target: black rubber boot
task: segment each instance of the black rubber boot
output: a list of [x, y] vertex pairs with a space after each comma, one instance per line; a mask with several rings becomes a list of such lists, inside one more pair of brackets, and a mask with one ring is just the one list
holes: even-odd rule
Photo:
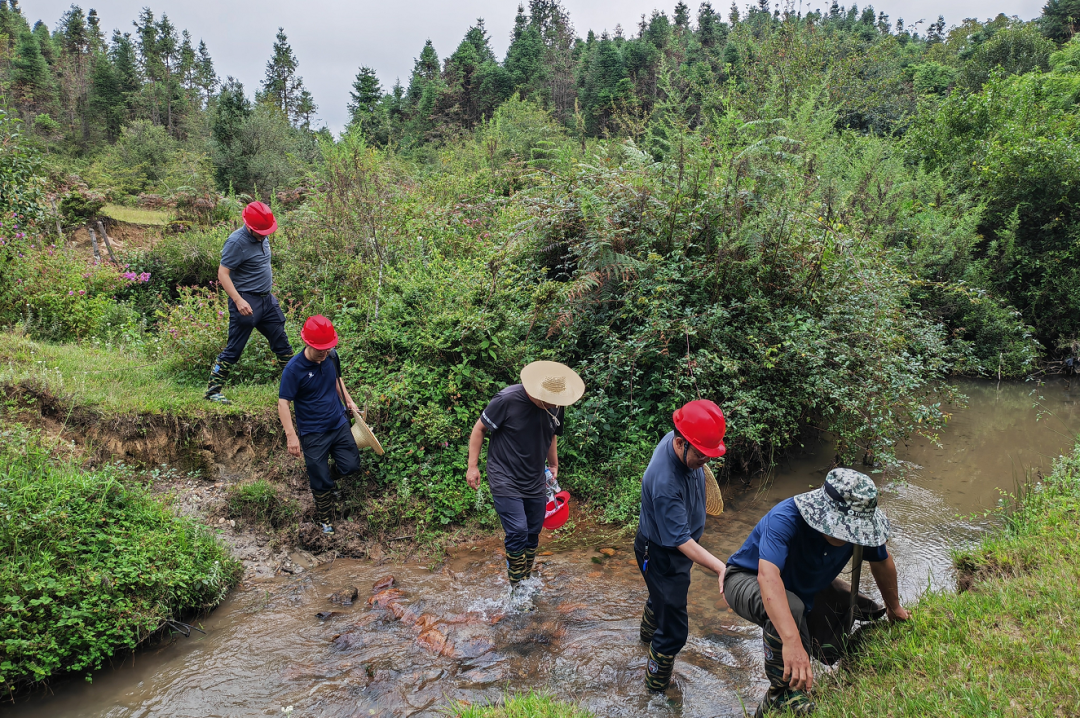
[[642, 643], [651, 644], [654, 635], [658, 627], [655, 615], [649, 602], [647, 601], [644, 606], [640, 627], [640, 639]]
[[514, 552], [507, 551], [506, 555], [508, 575], [511, 589], [515, 588], [523, 579], [527, 577], [526, 558], [526, 550]]
[[664, 692], [669, 687], [673, 671], [675, 656], [670, 656], [659, 653], [650, 645], [646, 669], [645, 684], [647, 689], [652, 692]]
[[525, 578], [531, 577], [537, 553], [537, 548], [525, 548]]
[[224, 362], [216, 361], [212, 368], [205, 396], [206, 399], [220, 403], [232, 403], [222, 395], [222, 391], [230, 373], [232, 366]]
[[805, 692], [791, 689], [788, 682], [784, 680], [783, 645], [779, 637], [771, 630], [764, 630], [763, 634], [764, 662], [765, 671], [770, 687], [755, 714], [755, 718], [762, 718], [767, 715], [788, 713], [796, 715], [809, 715], [814, 710], [814, 704]]
[[292, 358], [292, 355], [287, 355], [283, 356], [277, 356], [277, 366], [276, 375], [280, 378], [281, 374], [288, 363]]

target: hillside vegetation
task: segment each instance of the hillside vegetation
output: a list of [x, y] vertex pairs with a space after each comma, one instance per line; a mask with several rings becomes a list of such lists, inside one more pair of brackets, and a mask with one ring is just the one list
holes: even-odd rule
[[[188, 412], [227, 331], [226, 297], [215, 284], [220, 248], [245, 201], [258, 196], [272, 203], [280, 221], [274, 244], [275, 281], [293, 339], [306, 315], [323, 312], [339, 327], [346, 378], [387, 448], [385, 458], [364, 458], [364, 478], [353, 499], [374, 514], [438, 529], [489, 509], [463, 482], [468, 431], [485, 402], [529, 361], [544, 358], [568, 362], [585, 377], [589, 394], [571, 409], [562, 446], [564, 485], [617, 522], [634, 520], [638, 477], [673, 408], [698, 394], [719, 400], [730, 419], [725, 473], [763, 469], [824, 430], [837, 437], [837, 460], [888, 466], [897, 443], [916, 431], [932, 435], [949, 419], [951, 374], [1019, 376], [1076, 352], [1076, 149], [1072, 142], [1080, 48], [1056, 4], [1034, 23], [1003, 16], [948, 28], [943, 18], [923, 29], [855, 6], [797, 15], [753, 7], [722, 16], [708, 4], [655, 12], [637, 27], [580, 35], [559, 3], [537, 0], [519, 10], [507, 56], [496, 59], [481, 21], [443, 61], [430, 44], [422, 49], [408, 85], [382, 90], [371, 68], [360, 68], [349, 102], [352, 122], [340, 137], [316, 126], [317, 110], [283, 30], [273, 42], [265, 80], [252, 96], [231, 79], [221, 83], [208, 49], [147, 8], [132, 33], [105, 35], [101, 18], [73, 6], [53, 32], [8, 1], [0, 5], [0, 83], [10, 104], [3, 117], [0, 319], [69, 364], [91, 347], [118, 352], [142, 383], [186, 387], [130, 403]], [[176, 218], [147, 248], [121, 250], [118, 264], [93, 261], [56, 235], [124, 207]], [[229, 390], [245, 412], [272, 394], [277, 371], [264, 341], [255, 335], [235, 376], [255, 389]], [[80, 368], [84, 396], [107, 394], [94, 374]]]

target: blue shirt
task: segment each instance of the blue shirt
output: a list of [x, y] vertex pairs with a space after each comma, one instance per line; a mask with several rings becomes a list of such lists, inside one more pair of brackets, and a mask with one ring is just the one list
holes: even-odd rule
[[676, 548], [691, 539], [700, 540], [705, 524], [705, 492], [704, 473], [702, 469], [692, 471], [677, 457], [673, 446], [674, 432], [670, 432], [659, 443], [643, 476], [639, 525], [639, 532], [649, 541], [668, 548]]
[[279, 390], [279, 398], [294, 402], [296, 422], [299, 435], [314, 433], [324, 433], [336, 430], [343, 424], [349, 425], [344, 406], [337, 392], [338, 374], [333, 356], [329, 355], [320, 363], [309, 361], [302, 350], [291, 359], [283, 370]]
[[[812, 609], [814, 597], [837, 577], [852, 556], [854, 547], [850, 542], [840, 546], [831, 546], [822, 533], [812, 528], [802, 517], [792, 497], [776, 505], [759, 521], [741, 548], [728, 559], [727, 563], [758, 573], [760, 558], [779, 567], [785, 588], [794, 593], [804, 602], [807, 613]], [[874, 562], [885, 560], [889, 556], [884, 545], [877, 547], [864, 547], [863, 559]]]
[[220, 264], [230, 270], [230, 278], [238, 292], [262, 294], [271, 293], [272, 283], [271, 254], [269, 240], [253, 233], [245, 225], [230, 235], [223, 247]]

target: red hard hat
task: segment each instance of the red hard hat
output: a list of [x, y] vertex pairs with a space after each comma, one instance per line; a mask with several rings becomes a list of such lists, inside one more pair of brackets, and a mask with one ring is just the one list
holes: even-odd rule
[[676, 428], [689, 443], [706, 456], [715, 458], [723, 455], [726, 451], [723, 439], [726, 429], [726, 422], [721, 409], [712, 401], [699, 399], [688, 403], [673, 413], [673, 420]]
[[242, 217], [247, 227], [253, 232], [262, 236], [266, 236], [275, 232], [277, 228], [277, 224], [271, 209], [265, 204], [259, 201], [255, 201], [248, 204], [242, 212]]
[[307, 319], [301, 331], [301, 338], [308, 345], [317, 350], [327, 350], [336, 346], [338, 342], [337, 333], [330, 320], [321, 315], [314, 315]]

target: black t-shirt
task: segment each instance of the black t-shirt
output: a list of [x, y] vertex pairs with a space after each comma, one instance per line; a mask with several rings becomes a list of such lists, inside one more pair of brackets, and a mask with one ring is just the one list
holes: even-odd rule
[[547, 411], [533, 403], [520, 383], [503, 389], [490, 402], [480, 417], [490, 434], [487, 462], [487, 473], [492, 495], [501, 497], [536, 498], [546, 496], [546, 483], [544, 473], [547, 455], [554, 437], [561, 434], [564, 411], [561, 407]]

